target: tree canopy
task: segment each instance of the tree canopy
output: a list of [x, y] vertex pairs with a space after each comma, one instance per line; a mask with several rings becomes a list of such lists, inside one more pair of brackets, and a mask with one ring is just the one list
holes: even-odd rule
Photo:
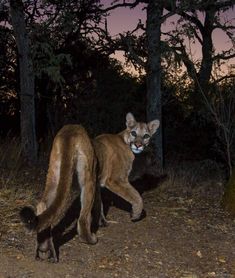
[[[161, 135], [158, 139], [158, 149], [166, 140], [168, 129], [175, 129], [189, 121], [192, 128], [198, 126], [202, 131], [210, 126], [209, 130], [216, 133], [214, 143], [221, 146], [222, 153], [231, 153], [234, 143], [233, 131], [234, 121], [232, 121], [233, 109], [221, 114], [222, 108], [227, 111], [227, 103], [232, 103], [234, 76], [231, 59], [235, 58], [234, 47], [234, 19], [231, 12], [235, 4], [234, 0], [198, 1], [148, 1], [142, 0], [105, 2], [96, 0], [85, 1], [27, 0], [22, 1], [26, 31], [29, 38], [30, 57], [32, 61], [34, 77], [35, 118], [36, 124], [37, 142], [47, 134], [53, 135], [66, 122], [83, 122], [92, 134], [108, 131], [115, 132], [123, 128], [123, 118], [126, 112], [131, 111], [143, 119], [147, 118], [162, 117], [165, 136]], [[20, 100], [20, 54], [15, 41], [16, 35], [12, 29], [13, 21], [10, 15], [8, 0], [3, 0], [0, 5], [0, 85], [1, 117], [7, 119], [9, 124], [1, 122], [1, 131], [3, 136], [10, 128], [19, 131], [19, 116], [22, 112]], [[135, 14], [135, 8], [141, 5], [146, 16], [146, 21], [136, 19], [137, 23], [135, 29], [112, 36], [107, 18], [112, 15], [113, 10], [129, 9], [129, 12]], [[127, 68], [110, 56], [118, 51], [123, 51], [127, 64], [131, 64], [140, 74], [136, 76], [129, 74]], [[229, 43], [227, 49], [220, 49], [216, 43], [215, 36], [216, 32], [223, 33]], [[228, 160], [228, 155], [219, 155], [222, 160]], [[231, 67], [227, 72], [224, 67]], [[159, 12], [151, 13], [152, 9]], [[155, 20], [156, 26], [151, 27]], [[216, 127], [214, 132], [212, 126]], [[222, 116], [226, 112], [226, 117]]]

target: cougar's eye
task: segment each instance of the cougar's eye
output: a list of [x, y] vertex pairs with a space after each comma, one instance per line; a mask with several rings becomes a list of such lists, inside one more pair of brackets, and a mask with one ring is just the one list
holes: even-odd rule
[[131, 133], [130, 133], [133, 137], [137, 137], [137, 135], [136, 131], [131, 131]]
[[149, 139], [150, 137], [150, 135], [148, 134], [144, 134], [143, 139]]

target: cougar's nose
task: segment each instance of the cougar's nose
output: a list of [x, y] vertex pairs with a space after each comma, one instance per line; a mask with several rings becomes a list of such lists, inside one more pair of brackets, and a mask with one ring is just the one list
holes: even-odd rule
[[141, 147], [143, 145], [139, 142], [136, 142], [135, 144], [137, 148]]

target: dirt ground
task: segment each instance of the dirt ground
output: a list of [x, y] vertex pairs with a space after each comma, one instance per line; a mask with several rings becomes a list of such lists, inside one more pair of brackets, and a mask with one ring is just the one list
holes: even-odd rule
[[[221, 191], [214, 193], [210, 190], [186, 192], [180, 187], [172, 189], [168, 178], [167, 185], [160, 184], [154, 189], [144, 192], [143, 196], [147, 217], [140, 222], [132, 223], [128, 212], [114, 206], [110, 208], [107, 217], [110, 222], [108, 227], [100, 228], [97, 233], [99, 240], [97, 244], [93, 246], [80, 243], [77, 236], [60, 246], [59, 263], [55, 264], [44, 261], [38, 261], [34, 260], [35, 252], [35, 235], [29, 235], [16, 218], [18, 212], [9, 210], [5, 218], [3, 217], [6, 200], [3, 195], [0, 201], [1, 226], [0, 231], [0, 278], [35, 278], [60, 277], [69, 278], [75, 277], [98, 278], [109, 278], [113, 277], [124, 278], [130, 277], [141, 278], [147, 277], [156, 278], [175, 278], [179, 277], [190, 278], [205, 278], [209, 277], [224, 278], [230, 278], [235, 277], [235, 222], [220, 208], [219, 203], [221, 196]], [[4, 222], [8, 217], [13, 219], [8, 229]], [[18, 195], [14, 203], [21, 205], [22, 199]], [[214, 184], [208, 184], [209, 187], [217, 186]]]

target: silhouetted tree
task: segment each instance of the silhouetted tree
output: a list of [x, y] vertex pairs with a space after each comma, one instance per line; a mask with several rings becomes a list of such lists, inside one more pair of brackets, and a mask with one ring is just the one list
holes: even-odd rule
[[155, 147], [155, 151], [156, 159], [159, 164], [160, 168], [163, 168], [163, 150], [162, 127], [162, 104], [161, 100], [162, 96], [161, 89], [161, 29], [163, 10], [163, 2], [161, 1], [150, 0], [147, 9], [147, 23], [146, 27], [147, 43], [147, 52], [148, 54], [147, 67], [147, 117], [148, 121], [158, 118], [161, 124], [159, 130], [153, 138]]
[[[113, 44], [113, 48], [125, 50], [126, 56], [136, 64], [145, 68], [147, 75], [147, 102], [146, 113], [148, 121], [158, 118], [161, 123], [161, 125], [157, 133], [153, 138], [153, 143], [155, 152], [155, 156], [159, 169], [163, 169], [164, 159], [163, 151], [162, 118], [162, 107], [161, 98], [162, 94], [161, 89], [161, 73], [162, 69], [161, 62], [162, 51], [161, 44], [161, 25], [168, 17], [174, 14], [174, 11], [164, 14], [163, 13], [165, 6], [171, 4], [170, 1], [140, 0], [129, 2], [114, 1], [113, 5], [107, 8], [106, 11], [121, 7], [128, 7], [133, 8], [141, 3], [147, 5], [147, 16], [146, 29], [140, 21], [136, 28], [126, 34], [121, 36], [120, 40], [116, 40]], [[134, 33], [141, 28], [145, 33], [143, 38], [141, 35], [140, 44], [136, 43], [137, 39]], [[142, 43], [146, 45], [146, 51], [144, 52]], [[141, 50], [145, 57], [139, 55]]]
[[[226, 18], [226, 12], [234, 7], [235, 3], [235, 0], [229, 0], [225, 1], [221, 0], [216, 0], [212, 1], [210, 0], [202, 1], [194, 0], [192, 1], [184, 0], [184, 9], [178, 9], [177, 12], [180, 17], [176, 25], [176, 28], [172, 31], [164, 34], [169, 37], [170, 46], [174, 52], [177, 60], [182, 61], [186, 68], [189, 76], [194, 83], [195, 91], [200, 93], [201, 89], [206, 95], [208, 92], [210, 83], [218, 82], [226, 78], [234, 77], [235, 74], [229, 74], [222, 77], [222, 79], [214, 76], [212, 81], [212, 72], [213, 66], [222, 64], [223, 62], [235, 57], [235, 52], [234, 43], [235, 37], [234, 32], [235, 28], [230, 19]], [[230, 49], [221, 51], [217, 53], [213, 41], [213, 35], [216, 29], [223, 32], [231, 43]], [[197, 42], [201, 48], [201, 58], [196, 57], [190, 53], [191, 47], [187, 48], [187, 39], [190, 44], [194, 44]], [[197, 100], [199, 100], [201, 96], [197, 95]]]
[[22, 153], [24, 157], [28, 162], [35, 163], [37, 159], [37, 146], [35, 126], [35, 111], [34, 80], [34, 76], [33, 65], [30, 50], [30, 44], [25, 22], [24, 17], [23, 4], [21, 0], [10, 0], [10, 11], [12, 24], [14, 31], [18, 52], [19, 63], [20, 71], [20, 91], [19, 93], [20, 97], [21, 135], [21, 139]]
[[[224, 12], [234, 6], [235, 0], [222, 1], [218, 0], [214, 1], [209, 0], [203, 1], [196, 0], [192, 1], [185, 0], [181, 1], [170, 0], [168, 1], [137, 0], [131, 2], [113, 1], [113, 4], [105, 10], [109, 11], [116, 8], [123, 7], [133, 8], [140, 4], [146, 4], [147, 10], [147, 27], [140, 21], [137, 27], [133, 30], [121, 35], [119, 39], [112, 40], [109, 38], [108, 43], [112, 45], [111, 49], [115, 49], [124, 50], [129, 61], [133, 61], [133, 65], [138, 65], [145, 68], [147, 73], [147, 117], [150, 119], [157, 117], [161, 120], [161, 111], [162, 107], [161, 98], [161, 73], [162, 69], [161, 60], [170, 58], [169, 50], [173, 51], [175, 55], [175, 60], [170, 60], [170, 63], [176, 63], [182, 60], [187, 70], [188, 74], [194, 81], [195, 91], [207, 93], [211, 78], [212, 70], [213, 65], [218, 64], [223, 60], [227, 60], [235, 56], [234, 47], [219, 54], [215, 54], [212, 36], [214, 30], [219, 28], [225, 32], [234, 45], [234, 26], [228, 21], [223, 23], [218, 15]], [[202, 47], [202, 58], [200, 63], [194, 61], [188, 52], [185, 43], [186, 37], [189, 41], [198, 40]], [[172, 32], [169, 31], [165, 33], [162, 32], [162, 24], [166, 19], [174, 14], [178, 14], [180, 18], [177, 25], [179, 28]], [[154, 141], [157, 150], [156, 155], [161, 166], [163, 163], [163, 158], [162, 135], [160, 129]], [[196, 94], [194, 104], [199, 103], [202, 107], [202, 94]], [[139, 36], [135, 35], [137, 30], [142, 30], [143, 34]], [[233, 75], [225, 76], [216, 80], [216, 82]], [[161, 34], [166, 35], [160, 42]], [[204, 22], [201, 18], [204, 12]], [[171, 39], [166, 43], [166, 37]]]

